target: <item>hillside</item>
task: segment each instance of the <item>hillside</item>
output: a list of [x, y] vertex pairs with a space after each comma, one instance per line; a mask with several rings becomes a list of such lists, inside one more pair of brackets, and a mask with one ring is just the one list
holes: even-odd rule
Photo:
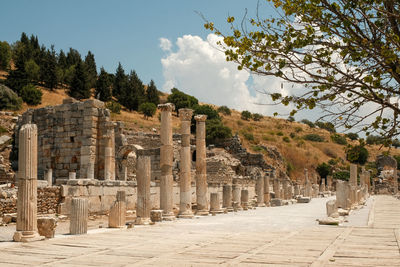
[[[224, 124], [228, 126], [232, 129], [232, 133], [239, 135], [244, 146], [250, 151], [256, 153], [263, 153], [266, 162], [281, 169], [286, 168], [290, 171], [290, 175], [292, 179], [302, 179], [304, 167], [310, 170], [315, 169], [317, 165], [335, 158], [340, 158], [345, 162], [345, 156], [344, 145], [339, 145], [332, 142], [329, 131], [317, 128], [311, 128], [305, 124], [297, 122], [292, 122], [282, 119], [270, 117], [265, 117], [258, 121], [246, 121], [241, 119], [240, 111], [232, 110], [231, 116], [222, 115]], [[122, 110], [120, 114], [112, 114], [113, 121], [123, 121], [126, 128], [137, 131], [150, 132], [159, 132], [160, 125], [157, 113], [154, 117], [146, 119], [140, 113]], [[20, 114], [24, 112], [29, 108], [38, 108], [50, 105], [57, 105], [62, 103], [62, 100], [68, 97], [63, 89], [59, 89], [52, 91], [42, 88], [43, 96], [41, 105], [30, 107], [24, 103], [22, 109], [16, 113]], [[266, 147], [276, 147], [283, 157], [289, 167], [280, 165], [267, 155]], [[377, 155], [386, 150], [376, 145], [371, 146], [367, 146], [369, 153], [369, 157], [368, 161], [374, 161]], [[315, 142], [304, 140], [302, 137], [308, 134], [318, 134], [324, 138], [325, 142]], [[173, 131], [179, 133], [180, 121], [174, 112], [173, 121]], [[391, 155], [400, 155], [400, 150], [396, 149], [391, 149]], [[350, 141], [348, 138], [347, 141], [356, 145], [359, 141]], [[166, 95], [161, 97], [162, 102], [166, 100]]]

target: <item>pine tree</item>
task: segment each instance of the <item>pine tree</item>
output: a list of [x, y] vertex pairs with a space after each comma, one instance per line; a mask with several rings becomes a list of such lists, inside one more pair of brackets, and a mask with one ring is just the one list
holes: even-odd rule
[[102, 101], [106, 102], [111, 100], [112, 96], [112, 76], [108, 73], [105, 71], [103, 67], [101, 67], [100, 74], [96, 82], [95, 89], [95, 94], [96, 98]]
[[90, 96], [90, 89], [88, 80], [88, 76], [86, 71], [84, 63], [80, 61], [76, 64], [76, 65], [74, 74], [71, 83], [69, 91], [69, 95], [74, 98], [79, 99], [89, 98]]
[[88, 51], [88, 53], [85, 58], [85, 63], [89, 79], [89, 85], [91, 88], [95, 86], [97, 78], [97, 70], [94, 55], [90, 52], [92, 51]]
[[159, 93], [157, 89], [153, 80], [151, 80], [151, 81], [147, 88], [146, 94], [147, 102], [150, 102], [155, 104], [156, 105], [160, 104], [159, 103]]
[[119, 101], [121, 100], [122, 92], [127, 89], [126, 88], [128, 79], [122, 66], [120, 62], [119, 64], [116, 71], [114, 80], [113, 87], [112, 95], [116, 97]]
[[72, 48], [70, 48], [68, 53], [67, 54], [66, 62], [68, 67], [74, 66], [75, 65], [82, 61], [80, 53], [76, 50]]
[[67, 68], [67, 61], [66, 56], [63, 50], [61, 49], [58, 56], [58, 65], [60, 68], [65, 69]]
[[139, 78], [135, 71], [131, 71], [130, 75], [129, 76], [128, 83], [124, 90], [123, 91], [122, 90], [120, 103], [130, 110], [138, 110], [140, 105], [141, 104], [146, 101], [146, 99], [144, 91], [144, 86], [142, 82]]
[[56, 55], [53, 44], [50, 49], [52, 50], [47, 50], [46, 54], [43, 60], [43, 66], [44, 68], [42, 72], [42, 80], [45, 86], [52, 90], [57, 87], [58, 82], [57, 75], [57, 68], [56, 70], [57, 64], [57, 59]]

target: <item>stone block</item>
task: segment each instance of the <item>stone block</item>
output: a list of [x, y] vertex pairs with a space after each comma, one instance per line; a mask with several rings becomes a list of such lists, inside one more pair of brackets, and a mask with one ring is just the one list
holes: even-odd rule
[[101, 186], [88, 186], [88, 192], [89, 196], [99, 196], [103, 195], [103, 187]]
[[37, 223], [38, 231], [39, 235], [44, 236], [47, 238], [54, 238], [56, 228], [57, 224], [57, 220], [55, 218], [51, 217], [41, 217], [37, 219]]
[[272, 200], [271, 198], [270, 204], [272, 207], [277, 206], [282, 206], [283, 204], [283, 203], [282, 199], [273, 198]]
[[151, 210], [150, 213], [150, 218], [152, 222], [161, 222], [162, 220], [162, 210]]
[[311, 201], [311, 197], [300, 197], [297, 199], [297, 203], [309, 203]]
[[330, 200], [326, 202], [326, 206], [327, 214], [328, 217], [332, 217], [334, 218], [339, 216], [338, 214], [338, 210], [336, 205], [336, 201], [334, 200]]

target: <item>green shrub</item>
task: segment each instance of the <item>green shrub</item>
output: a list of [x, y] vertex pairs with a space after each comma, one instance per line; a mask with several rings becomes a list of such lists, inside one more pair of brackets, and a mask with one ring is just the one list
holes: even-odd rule
[[296, 134], [292, 132], [292, 133], [289, 134], [290, 138], [294, 139], [296, 136]]
[[4, 85], [0, 84], [0, 110], [19, 110], [21, 107], [22, 103], [22, 99], [13, 91], [11, 89]]
[[292, 163], [291, 162], [287, 162], [287, 166], [286, 169], [288, 174], [290, 175], [293, 170], [294, 172], [294, 167]]
[[338, 171], [333, 173], [333, 179], [344, 180], [344, 181], [348, 181], [350, 177], [350, 172], [348, 171]]
[[296, 119], [292, 116], [289, 116], [287, 119], [287, 121], [292, 122], [296, 121], [294, 120]]
[[316, 170], [320, 176], [320, 177], [325, 178], [331, 173], [331, 171], [332, 167], [328, 164], [324, 162], [324, 163], [319, 164], [316, 169]]
[[214, 144], [221, 140], [232, 137], [232, 132], [230, 128], [226, 126], [224, 126], [220, 119], [213, 119], [211, 120], [207, 120], [206, 127], [206, 140], [207, 144]]
[[310, 141], [319, 142], [323, 142], [325, 141], [323, 137], [317, 134], [308, 134], [304, 136], [303, 139]]
[[198, 104], [198, 99], [181, 91], [176, 88], [172, 88], [174, 89], [171, 89], [171, 94], [167, 97], [167, 102], [172, 103], [174, 104], [177, 112], [178, 112], [180, 108], [191, 108]]
[[24, 102], [25, 102], [29, 105], [34, 105], [32, 106], [38, 105], [41, 103], [42, 95], [42, 91], [31, 84], [27, 84], [29, 85], [24, 86], [21, 91], [21, 96]]
[[141, 112], [144, 116], [145, 118], [152, 117], [156, 112], [157, 107], [154, 103], [148, 102], [144, 103], [142, 103], [139, 107], [139, 112]]
[[121, 112], [121, 105], [119, 103], [112, 100], [106, 103], [106, 108], [110, 110], [113, 113], [120, 114]]
[[254, 135], [251, 133], [246, 132], [244, 133], [243, 134], [244, 138], [249, 141], [254, 141]]
[[335, 134], [337, 133], [331, 135], [331, 140], [335, 143], [341, 145], [347, 145], [347, 142], [345, 137], [339, 134]]
[[323, 122], [319, 121], [315, 123], [315, 125], [322, 129], [324, 129], [332, 133], [335, 133], [336, 131], [334, 125], [330, 122]]
[[357, 133], [347, 133], [345, 136], [351, 140], [357, 140], [359, 137]]
[[288, 143], [290, 143], [290, 141], [289, 137], [285, 136], [281, 139], [285, 142]]
[[241, 119], [246, 120], [250, 120], [252, 117], [252, 115], [249, 111], [245, 110], [246, 111], [242, 111], [241, 114]]
[[367, 149], [365, 148], [363, 142], [362, 144], [354, 146], [349, 145], [346, 149], [346, 158], [349, 162], [363, 165], [367, 162], [368, 156], [369, 154]]
[[306, 119], [304, 119], [299, 122], [303, 123], [307, 125], [311, 128], [315, 128], [315, 124], [312, 122]]
[[283, 136], [284, 135], [282, 131], [278, 131], [276, 134], [279, 136]]
[[231, 115], [231, 110], [226, 106], [220, 106], [217, 110], [218, 112], [223, 114], [225, 115], [229, 115], [227, 116]]
[[298, 126], [296, 127], [295, 128], [295, 132], [298, 133], [302, 131], [302, 128]]
[[255, 114], [252, 114], [252, 119], [255, 121], [260, 121], [263, 117], [263, 115], [257, 113], [253, 113]]
[[370, 145], [374, 144], [376, 145], [380, 144], [384, 144], [385, 139], [383, 137], [374, 135], [369, 135], [366, 139], [366, 144]]
[[262, 152], [266, 151], [265, 147], [257, 145], [253, 145], [251, 146], [253, 151], [258, 152]]

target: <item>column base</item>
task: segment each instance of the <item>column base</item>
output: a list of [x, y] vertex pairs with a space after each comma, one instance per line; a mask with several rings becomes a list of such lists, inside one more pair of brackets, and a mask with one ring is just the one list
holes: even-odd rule
[[18, 242], [29, 242], [43, 240], [46, 238], [44, 237], [39, 235], [38, 232], [34, 231], [16, 231], [13, 236], [13, 241]]
[[162, 219], [165, 221], [172, 221], [176, 219], [176, 218], [173, 212], [169, 213], [163, 213], [162, 215]]
[[222, 210], [210, 210], [209, 214], [210, 213], [221, 214], [225, 212]]
[[137, 217], [134, 223], [136, 225], [150, 225], [152, 222], [150, 218], [145, 218]]
[[185, 211], [179, 214], [178, 215], [177, 217], [179, 218], [186, 219], [190, 219], [194, 218], [194, 214], [190, 211]]
[[257, 203], [257, 207], [265, 207], [266, 206], [265, 203]]
[[233, 212], [234, 211], [233, 207], [225, 207], [226, 211], [229, 212]]
[[208, 216], [209, 215], [209, 211], [207, 210], [198, 210], [196, 213], [196, 215], [201, 216]]

